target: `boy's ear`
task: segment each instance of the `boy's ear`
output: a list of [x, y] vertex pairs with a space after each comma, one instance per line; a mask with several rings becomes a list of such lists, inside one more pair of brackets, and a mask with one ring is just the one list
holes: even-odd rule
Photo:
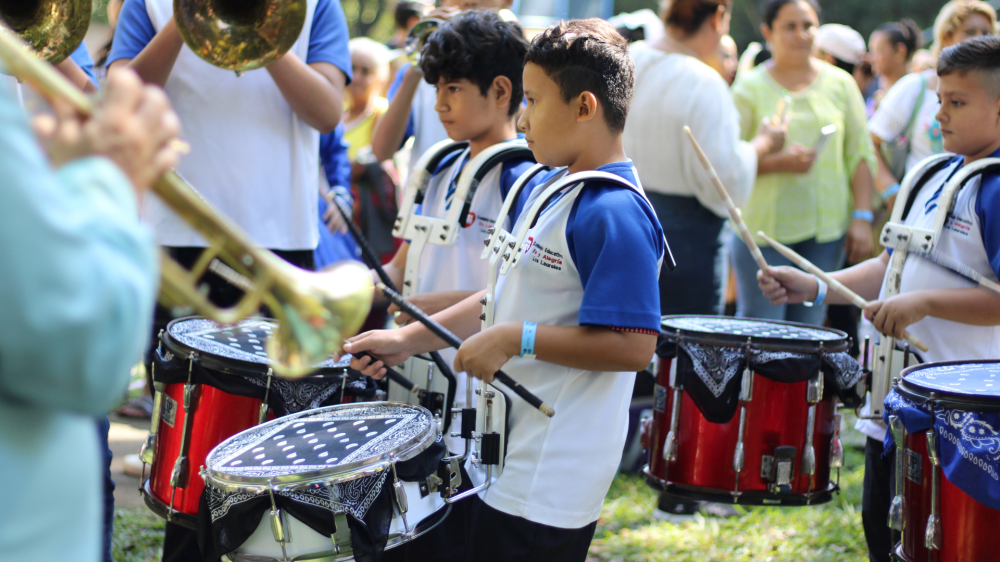
[[513, 89], [511, 80], [507, 77], [502, 75], [494, 78], [492, 86], [498, 107], [502, 106], [506, 111], [510, 107], [512, 92]]
[[595, 118], [597, 114], [599, 105], [598, 101], [592, 92], [584, 91], [575, 100], [577, 115], [576, 121], [579, 123], [587, 122]]

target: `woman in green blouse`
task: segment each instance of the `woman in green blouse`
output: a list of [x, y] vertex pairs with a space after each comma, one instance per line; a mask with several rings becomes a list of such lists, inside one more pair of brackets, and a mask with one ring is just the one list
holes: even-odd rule
[[[761, 30], [772, 50], [773, 58], [749, 72], [739, 75], [732, 91], [741, 116], [741, 134], [744, 140], [752, 139], [761, 120], [774, 114], [782, 97], [789, 96], [787, 140], [784, 150], [760, 158], [752, 196], [742, 212], [750, 232], [761, 231], [789, 246], [824, 270], [840, 269], [846, 252], [852, 263], [869, 257], [872, 249], [871, 200], [873, 185], [871, 170], [875, 169], [873, 145], [867, 132], [865, 103], [851, 74], [812, 57], [814, 35], [819, 26], [818, 7], [812, 0], [769, 0], [764, 4]], [[735, 235], [729, 245], [737, 280], [738, 316], [822, 324], [826, 307], [797, 305], [772, 306], [757, 288], [757, 266], [740, 238]], [[772, 265], [791, 265], [788, 261], [758, 238], [767, 262]], [[822, 129], [832, 124], [837, 128], [818, 153], [815, 149]]]

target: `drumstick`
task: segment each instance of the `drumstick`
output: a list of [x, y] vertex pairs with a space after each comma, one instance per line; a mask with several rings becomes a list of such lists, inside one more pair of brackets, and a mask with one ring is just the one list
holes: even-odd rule
[[937, 251], [927, 253], [911, 251], [911, 253], [931, 261], [956, 273], [978, 284], [979, 286], [994, 292], [1000, 295], [1000, 285], [990, 280], [985, 278], [979, 273], [963, 263], [951, 257], [943, 255]]
[[[849, 300], [855, 305], [863, 309], [870, 303], [819, 268], [788, 247], [770, 238], [762, 232], [758, 232], [771, 246], [802, 269], [814, 275], [824, 281], [829, 287]], [[929, 347], [921, 340], [904, 329], [904, 339], [922, 351], [927, 352]]]
[[759, 248], [755, 242], [742, 219], [741, 215], [718, 176], [711, 163], [692, 133], [690, 127], [684, 125], [684, 130], [692, 144], [698, 157], [709, 176], [720, 197], [724, 201], [732, 221], [744, 242], [748, 248], [759, 268], [766, 274], [768, 266]]
[[[380, 283], [376, 286], [385, 296], [402, 310], [424, 325], [432, 332], [443, 340], [450, 346], [457, 349], [461, 346], [462, 340], [456, 336], [441, 324], [433, 320], [425, 313], [404, 299], [397, 293], [385, 285]], [[553, 409], [501, 370], [494, 373], [494, 378], [508, 387], [530, 404], [547, 416], [552, 417], [555, 413]]]
[[[404, 387], [411, 393], [415, 393], [420, 390], [418, 385], [393, 369], [386, 365], [383, 365], [386, 371], [386, 376], [391, 380]], [[355, 357], [369, 357], [373, 362], [381, 360], [369, 352], [364, 351], [352, 354]]]

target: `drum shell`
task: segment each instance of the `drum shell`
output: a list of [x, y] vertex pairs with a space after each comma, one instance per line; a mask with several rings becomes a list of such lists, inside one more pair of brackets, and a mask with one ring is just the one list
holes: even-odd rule
[[[204, 488], [204, 482], [198, 473], [210, 451], [224, 440], [258, 424], [262, 400], [248, 397], [233, 395], [207, 385], [197, 385], [199, 394], [190, 423], [191, 427], [187, 452], [188, 464], [187, 482], [174, 493], [173, 510], [197, 516], [200, 496]], [[151, 468], [149, 488], [154, 499], [166, 507], [170, 507], [173, 490], [170, 480], [176, 460], [180, 455], [184, 421], [187, 413], [184, 407], [184, 384], [167, 384], [164, 389], [164, 401], [168, 398], [176, 402], [176, 411], [172, 428], [162, 416], [157, 430], [155, 458]]]
[[904, 533], [896, 553], [906, 562], [961, 562], [991, 560], [996, 559], [1000, 550], [1000, 536], [995, 529], [1000, 517], [1000, 513], [975, 500], [949, 481], [941, 470], [940, 479], [940, 506], [942, 549], [938, 551], [928, 550], [924, 545], [926, 525], [931, 511], [932, 467], [927, 454], [926, 430], [906, 435], [906, 449], [916, 454], [907, 457], [907, 474], [915, 472], [910, 464], [918, 462], [915, 455], [919, 455], [920, 471], [920, 483], [906, 477], [904, 488]]
[[[826, 491], [830, 483], [830, 447], [834, 432], [836, 398], [828, 391], [817, 405], [813, 444], [816, 462], [815, 475], [801, 474], [801, 459], [806, 440], [806, 430], [809, 406], [806, 398], [808, 382], [786, 383], [777, 382], [755, 373], [752, 400], [746, 404], [747, 416], [744, 434], [744, 468], [738, 478], [738, 492], [768, 493], [768, 483], [761, 475], [762, 455], [773, 455], [777, 446], [793, 446], [797, 451], [791, 495], [803, 495]], [[668, 463], [663, 458], [664, 443], [670, 428], [674, 393], [669, 384], [671, 360], [661, 360], [656, 385], [666, 388], [666, 409], [662, 412], [654, 410], [652, 422], [649, 426], [649, 475], [662, 486], [668, 483], [696, 489], [703, 494], [725, 496], [735, 489], [737, 473], [732, 468], [739, 432], [740, 408], [728, 423], [718, 424], [707, 421], [689, 395], [683, 392], [679, 419], [677, 461]]]

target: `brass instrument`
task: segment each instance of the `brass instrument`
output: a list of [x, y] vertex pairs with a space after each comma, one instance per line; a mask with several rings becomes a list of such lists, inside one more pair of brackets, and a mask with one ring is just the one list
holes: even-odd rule
[[307, 5], [306, 0], [174, 0], [174, 19], [181, 37], [191, 50], [206, 62], [221, 68], [234, 71], [238, 74], [267, 66], [285, 54], [298, 40], [305, 24]]
[[408, 34], [405, 45], [403, 49], [409, 63], [414, 66], [419, 66], [422, 52], [430, 35], [446, 22], [442, 20], [433, 18], [429, 18], [420, 21], [412, 27]]
[[[288, 264], [269, 251], [256, 246], [248, 234], [227, 218], [221, 215], [194, 190], [173, 172], [168, 172], [156, 182], [151, 190], [211, 244], [191, 271], [186, 270], [165, 254], [161, 255], [161, 302], [168, 306], [183, 306], [223, 324], [231, 324], [258, 311], [261, 305], [269, 306], [280, 327], [267, 342], [267, 353], [275, 363], [274, 371], [286, 377], [301, 377], [312, 371], [312, 367], [339, 350], [343, 338], [357, 332], [368, 313], [374, 293], [370, 272], [359, 263], [353, 262], [319, 273], [306, 272]], [[7, 71], [49, 98], [62, 100], [83, 115], [95, 112], [95, 104], [50, 65], [44, 62], [13, 34], [0, 29], [0, 58]], [[225, 277], [244, 277], [247, 288], [245, 297], [232, 308], [222, 309], [212, 305], [205, 294], [196, 288], [196, 282], [206, 270], [220, 271], [220, 265]]]
[[88, 29], [92, 15], [92, 0], [0, 0], [0, 18], [44, 59], [54, 65], [61, 63], [75, 51], [82, 42]]

